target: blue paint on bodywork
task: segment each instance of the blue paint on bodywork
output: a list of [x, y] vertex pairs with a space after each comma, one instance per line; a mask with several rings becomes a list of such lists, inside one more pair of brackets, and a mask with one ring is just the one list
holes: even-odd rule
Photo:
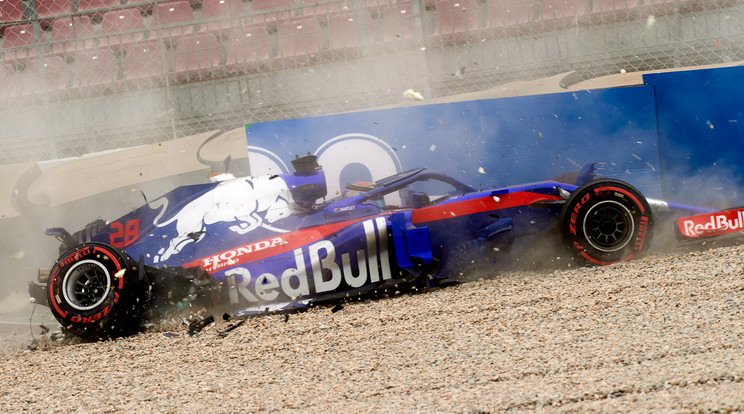
[[430, 235], [428, 227], [413, 227], [411, 224], [411, 211], [402, 211], [390, 214], [391, 230], [395, 251], [395, 255], [397, 263], [400, 267], [408, 269], [413, 268], [415, 264], [419, 265], [432, 263], [433, 259]]

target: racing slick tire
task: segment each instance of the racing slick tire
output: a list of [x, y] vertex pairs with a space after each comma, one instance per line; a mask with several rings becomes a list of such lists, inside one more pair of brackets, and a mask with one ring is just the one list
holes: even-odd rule
[[150, 287], [146, 280], [141, 280], [137, 262], [129, 256], [115, 248], [102, 243], [83, 243], [61, 255], [52, 269], [46, 290], [47, 302], [52, 313], [65, 330], [87, 340], [99, 340], [130, 335], [138, 332], [143, 316], [149, 305]]
[[612, 179], [601, 179], [588, 182], [574, 191], [566, 201], [559, 218], [565, 243], [576, 260], [585, 264], [607, 265], [632, 259], [643, 255], [649, 248], [652, 225], [652, 214], [649, 204], [639, 191], [627, 183]]

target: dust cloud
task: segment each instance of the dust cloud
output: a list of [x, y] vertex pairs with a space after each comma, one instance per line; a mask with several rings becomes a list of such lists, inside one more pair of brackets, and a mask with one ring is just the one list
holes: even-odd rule
[[[279, 119], [287, 114], [302, 117], [395, 105], [405, 102], [404, 92], [412, 89], [424, 99], [434, 98], [432, 78], [442, 75], [450, 82], [470, 76], [479, 68], [494, 67], [498, 70], [499, 61], [512, 59], [516, 53], [531, 53], [515, 43], [498, 43], [494, 49], [455, 47], [433, 53], [424, 47], [386, 53], [368, 49], [357, 58], [245, 77], [245, 86], [234, 92], [246, 100], [243, 123]], [[49, 205], [43, 201], [17, 211], [0, 211], [0, 312], [0, 336], [5, 331], [28, 331], [29, 324], [37, 334], [39, 324], [54, 325], [54, 319], [45, 307], [31, 304], [28, 299], [27, 286], [36, 276], [38, 268], [50, 268], [59, 254], [57, 241], [42, 234], [47, 227], [63, 227], [73, 233], [96, 219], [113, 220], [180, 185], [207, 182], [208, 166], [202, 170], [187, 170], [166, 178], [122, 186], [114, 185], [107, 191], [60, 205]], [[26, 106], [0, 111], [0, 120], [6, 132], [15, 137], [44, 137], [43, 145], [35, 145], [31, 161], [37, 162], [42, 172], [51, 171], [60, 160], [117, 148], [146, 144], [188, 135], [190, 131], [179, 131], [167, 121], [173, 114], [173, 105], [182, 105], [190, 91], [184, 88], [174, 88], [169, 96], [163, 88], [60, 102], [48, 102], [38, 106]], [[3, 197], [9, 199], [16, 188], [25, 189], [18, 172], [2, 178]], [[206, 124], [215, 125], [222, 109], [216, 102], [214, 107], [195, 107], [192, 112], [207, 119]], [[140, 133], [148, 125], [164, 125], [161, 137], [143, 138]], [[304, 108], [282, 111], [292, 105], [288, 103], [308, 102]], [[185, 161], [193, 161], [197, 156], [195, 151], [181, 154]], [[414, 143], [423, 148], [431, 148], [425, 137]], [[34, 164], [22, 163], [17, 168], [25, 171], [34, 168]], [[69, 182], [70, 187], [84, 186], [86, 182]], [[535, 60], [534, 65], [550, 66], [550, 61], [541, 62]], [[84, 134], [77, 134], [82, 124], [88, 127]], [[88, 180], [99, 180], [92, 169]], [[117, 131], [115, 138], [106, 135], [109, 130]], [[566, 68], [555, 68], [554, 73], [562, 73]], [[298, 148], [297, 153], [303, 153], [311, 148]], [[209, 101], [188, 101], [206, 105]], [[482, 86], [493, 87], [484, 79]], [[230, 95], [224, 102], [229, 102], [236, 97]], [[11, 204], [2, 201], [3, 209]], [[684, 191], [695, 191], [687, 186]]]
[[[101, 165], [94, 160], [110, 153], [112, 142], [121, 142], [120, 147], [136, 147], [149, 140], [137, 134], [135, 125], [159, 122], [164, 111], [152, 110], [167, 101], [162, 90], [157, 95], [152, 91], [140, 94], [109, 95], [68, 101], [70, 118], [86, 110], [89, 117], [100, 119], [100, 123], [92, 122], [86, 133], [71, 140], [68, 134], [80, 120], [69, 119], [65, 122], [58, 122], [61, 103], [20, 107], [0, 112], [7, 134], [17, 137], [44, 136], [43, 142], [30, 142], [28, 147], [34, 161], [0, 166], [2, 198], [0, 202], [0, 287], [0, 336], [8, 332], [29, 334], [29, 320], [33, 314], [32, 329], [38, 334], [40, 324], [54, 326], [56, 322], [46, 307], [29, 303], [28, 283], [36, 279], [39, 268], [51, 268], [59, 255], [59, 241], [43, 234], [47, 228], [62, 227], [73, 233], [98, 219], [113, 220], [178, 186], [208, 181], [209, 166], [193, 167], [197, 162], [193, 153], [188, 167], [166, 178], [148, 179], [161, 166], [155, 165], [144, 168], [134, 160], [121, 171], [109, 171], [111, 165]], [[114, 138], [107, 137], [101, 132], [107, 128], [123, 130], [128, 126], [132, 131], [125, 135], [119, 134]], [[150, 144], [151, 156], [163, 157], [161, 148], [156, 144]], [[129, 183], [124, 179], [116, 180], [117, 176], [139, 176], [137, 183]], [[96, 188], [98, 192], [90, 196], [89, 188]], [[160, 140], [172, 138], [165, 134]], [[136, 112], [125, 108], [140, 108]], [[118, 113], [118, 119], [111, 118]]]
[[[51, 268], [59, 255], [59, 241], [43, 234], [46, 228], [62, 227], [72, 233], [99, 219], [111, 221], [181, 185], [209, 182], [209, 165], [200, 170], [185, 170], [170, 177], [123, 186], [113, 180], [107, 191], [77, 199], [73, 196], [63, 198], [73, 200], [62, 204], [55, 203], [55, 195], [68, 190], [73, 193], [88, 182], [102, 188], [96, 169], [90, 169], [85, 180], [66, 183], [48, 177], [58, 166], [71, 165], [111, 150], [117, 142], [119, 148], [149, 144], [156, 153], [159, 146], [149, 143], [183, 136], [183, 132], [164, 127], [162, 137], [151, 138], [138, 135], [137, 131], [147, 125], [159, 125], [173, 113], [167, 107], [170, 97], [162, 89], [131, 93], [115, 94], [35, 106], [17, 107], [0, 112], [6, 134], [15, 137], [46, 137], [28, 147], [34, 162], [6, 165], [3, 174], [4, 209], [0, 223], [0, 307], [0, 336], [10, 333], [26, 336], [31, 328], [38, 337], [40, 324], [52, 327], [57, 323], [45, 306], [35, 305], [29, 301], [28, 283], [36, 279], [38, 268]], [[401, 59], [399, 54], [388, 56], [382, 55], [337, 67], [296, 69], [251, 79], [250, 86], [241, 92], [250, 95], [257, 105], [275, 100], [312, 95], [327, 96], [338, 90], [340, 84], [346, 90], [337, 107], [341, 113], [345, 107], [373, 107], [405, 100], [401, 92], [409, 88], [425, 89], [417, 74], [423, 57], [420, 51], [412, 51]], [[184, 163], [196, 161], [198, 145], [191, 151], [184, 151], [179, 155]], [[39, 179], [46, 174], [46, 182], [70, 188], [39, 188]], [[10, 198], [21, 195], [20, 212], [11, 204]], [[318, 108], [309, 108], [302, 116], [320, 115]], [[74, 135], [81, 125], [89, 126], [83, 135]], [[115, 138], [106, 136], [107, 129], [117, 131]], [[250, 112], [244, 122], [253, 122]], [[200, 112], [208, 112], [210, 108], [200, 108]], [[83, 112], [88, 119], [78, 117]], [[30, 193], [31, 200], [23, 200]]]

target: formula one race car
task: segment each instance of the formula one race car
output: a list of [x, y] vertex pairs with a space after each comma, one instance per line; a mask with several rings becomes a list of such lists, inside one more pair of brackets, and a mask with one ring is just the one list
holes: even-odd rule
[[648, 250], [652, 229], [669, 219], [679, 238], [698, 238], [738, 231], [744, 226], [744, 209], [721, 212], [645, 199], [642, 194], [630, 185], [614, 179], [594, 179], [594, 165], [588, 165], [571, 178], [507, 188], [494, 188], [480, 191], [440, 173], [426, 169], [412, 169], [372, 183], [355, 183], [337, 197], [327, 200], [324, 174], [313, 155], [293, 160], [296, 173], [248, 178], [231, 178], [205, 184], [180, 187], [112, 222], [97, 221], [73, 235], [60, 228], [46, 231], [61, 240], [60, 256], [50, 271], [40, 273], [38, 284], [31, 284], [30, 295], [40, 303], [46, 303], [65, 330], [89, 340], [136, 333], [147, 312], [157, 316], [185, 306], [214, 306], [228, 308], [237, 316], [302, 308], [316, 301], [336, 300], [406, 284], [429, 286], [459, 278], [463, 269], [475, 263], [495, 263], [498, 269], [508, 269], [521, 252], [533, 251], [537, 239], [564, 246], [575, 260], [588, 264], [606, 265], [638, 257]]

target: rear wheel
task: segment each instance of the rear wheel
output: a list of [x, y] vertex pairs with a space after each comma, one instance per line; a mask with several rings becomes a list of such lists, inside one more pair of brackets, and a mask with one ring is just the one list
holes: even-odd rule
[[96, 340], [133, 334], [138, 331], [143, 316], [149, 305], [149, 284], [144, 280], [140, 280], [138, 264], [130, 257], [117, 249], [101, 243], [84, 243], [63, 254], [51, 270], [49, 282], [46, 290], [48, 304], [53, 314], [65, 329], [76, 335], [89, 340]]
[[577, 259], [583, 262], [604, 265], [625, 261], [643, 255], [649, 247], [648, 239], [652, 224], [652, 214], [648, 203], [640, 192], [630, 185], [619, 180], [603, 179], [589, 182], [573, 192], [566, 202], [560, 217], [564, 239], [569, 249]]

